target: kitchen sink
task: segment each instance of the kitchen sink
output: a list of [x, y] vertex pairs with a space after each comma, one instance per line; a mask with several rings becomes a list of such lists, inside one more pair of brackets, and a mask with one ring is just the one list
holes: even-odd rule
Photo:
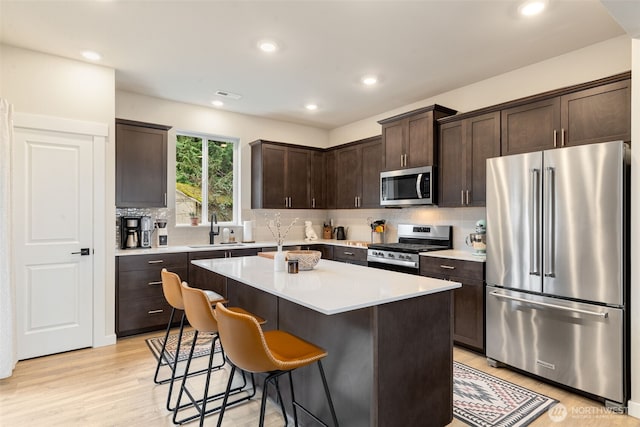
[[350, 246], [366, 247], [365, 248], [369, 246], [370, 242], [366, 241], [357, 241], [347, 240], [343, 243]]
[[199, 248], [227, 248], [229, 249], [239, 247], [244, 247], [245, 245], [241, 243], [234, 243], [230, 244], [212, 244], [194, 245], [190, 245], [187, 247], [196, 249]]

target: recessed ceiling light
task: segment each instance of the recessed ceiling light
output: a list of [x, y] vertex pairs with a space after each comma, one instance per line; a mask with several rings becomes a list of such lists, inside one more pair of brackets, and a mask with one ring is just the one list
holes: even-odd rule
[[225, 104], [221, 101], [219, 100], [215, 100], [211, 102], [212, 104], [213, 105], [217, 107], [221, 107]]
[[308, 110], [313, 111], [318, 109], [318, 106], [315, 104], [308, 104], [304, 107]]
[[375, 85], [377, 82], [378, 81], [376, 76], [370, 75], [366, 75], [368, 76], [363, 76], [361, 80], [364, 85], [370, 86]]
[[521, 15], [526, 16], [533, 16], [538, 14], [542, 12], [546, 7], [546, 0], [529, 0], [524, 2], [519, 6], [518, 10]]
[[278, 49], [278, 44], [275, 42], [271, 40], [261, 40], [258, 44], [259, 49], [263, 51], [263, 52], [270, 53], [276, 52]]
[[101, 55], [99, 53], [92, 51], [84, 51], [83, 53], [82, 51], [82, 56], [86, 59], [93, 61], [98, 61], [101, 59]]

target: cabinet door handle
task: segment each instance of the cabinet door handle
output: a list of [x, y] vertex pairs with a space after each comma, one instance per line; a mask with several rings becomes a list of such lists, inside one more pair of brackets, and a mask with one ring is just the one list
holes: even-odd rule
[[164, 205], [166, 208], [167, 204], [167, 194], [165, 191], [164, 196]]
[[461, 205], [464, 205], [464, 190], [461, 190]]
[[469, 190], [466, 190], [466, 205], [469, 205]]
[[148, 264], [160, 264], [164, 262], [163, 260], [152, 260], [148, 261]]
[[149, 286], [162, 285], [162, 281], [157, 281], [153, 282], [148, 282], [148, 284]]
[[312, 208], [315, 208], [316, 207], [316, 203], [315, 198], [312, 198]]
[[161, 309], [157, 309], [159, 310], [152, 310], [148, 311], [148, 314], [156, 314], [161, 313], [165, 310]]
[[554, 148], [557, 148], [557, 130], [554, 130], [553, 133], [553, 144]]
[[455, 268], [455, 266], [444, 265], [440, 265], [441, 268], [450, 270], [454, 270]]
[[565, 130], [563, 127], [561, 130], [561, 147], [564, 147], [565, 145]]

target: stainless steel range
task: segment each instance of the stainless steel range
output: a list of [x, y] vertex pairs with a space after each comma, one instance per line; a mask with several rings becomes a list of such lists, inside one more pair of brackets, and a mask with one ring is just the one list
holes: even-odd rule
[[441, 226], [406, 224], [399, 224], [398, 229], [398, 243], [372, 244], [368, 246], [367, 266], [388, 270], [415, 274], [419, 274], [419, 253], [423, 252], [452, 249], [452, 226]]

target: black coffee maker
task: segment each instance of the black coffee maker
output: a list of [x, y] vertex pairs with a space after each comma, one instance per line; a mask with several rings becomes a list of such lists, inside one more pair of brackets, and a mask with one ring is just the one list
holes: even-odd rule
[[335, 228], [336, 239], [339, 240], [346, 240], [346, 234], [345, 227], [343, 226], [339, 226]]
[[124, 216], [120, 218], [120, 245], [121, 249], [134, 249], [140, 247], [141, 227], [141, 216]]

